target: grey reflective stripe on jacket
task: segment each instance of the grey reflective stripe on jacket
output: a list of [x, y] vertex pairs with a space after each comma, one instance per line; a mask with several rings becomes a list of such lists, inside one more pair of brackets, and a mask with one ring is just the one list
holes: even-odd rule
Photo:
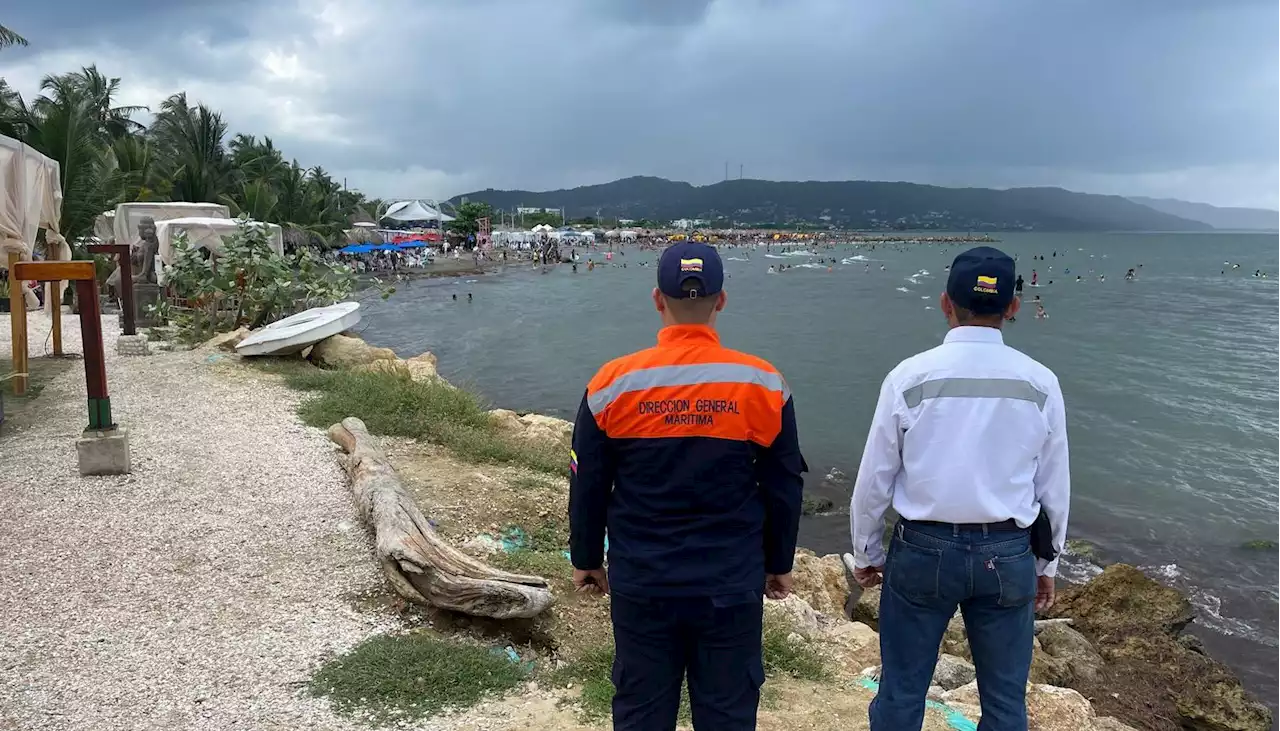
[[597, 415], [624, 393], [660, 387], [694, 385], [713, 383], [741, 383], [758, 385], [768, 390], [780, 392], [784, 403], [790, 398], [790, 392], [782, 376], [750, 365], [727, 363], [702, 363], [696, 364], [663, 366], [631, 371], [620, 376], [604, 388], [588, 396], [588, 405], [593, 415]]
[[941, 398], [1003, 398], [1029, 401], [1035, 403], [1040, 410], [1044, 409], [1048, 396], [1029, 382], [1017, 379], [989, 378], [943, 378], [926, 381], [905, 390], [902, 395], [907, 407], [912, 408], [919, 405], [926, 399]]

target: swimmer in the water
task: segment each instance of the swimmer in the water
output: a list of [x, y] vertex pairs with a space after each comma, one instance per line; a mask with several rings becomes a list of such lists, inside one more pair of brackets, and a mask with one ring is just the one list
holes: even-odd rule
[[1099, 282], [1105, 282], [1105, 274], [1099, 276]]
[[1015, 297], [1021, 297], [1024, 287], [1024, 281], [1022, 276], [1018, 274], [1015, 284]]
[[1037, 303], [1037, 307], [1036, 316], [1037, 319], [1047, 319], [1048, 317], [1047, 313], [1041, 303]]
[[1076, 281], [1077, 282], [1082, 282], [1082, 276], [1078, 275], [1077, 274]]
[[1037, 271], [1033, 269], [1031, 281], [1031, 286], [1038, 286], [1037, 281], [1038, 283], [1038, 275]]
[[455, 292], [452, 296], [452, 300], [456, 302], [458, 298], [456, 293]]
[[881, 265], [880, 268], [881, 271], [885, 271], [886, 270], [886, 266], [885, 265]]
[[1135, 270], [1132, 268], [1130, 268], [1125, 275], [1125, 280], [1130, 281], [1135, 278]]
[[468, 292], [467, 294], [467, 298], [468, 302], [472, 302], [473, 297], [472, 293]]

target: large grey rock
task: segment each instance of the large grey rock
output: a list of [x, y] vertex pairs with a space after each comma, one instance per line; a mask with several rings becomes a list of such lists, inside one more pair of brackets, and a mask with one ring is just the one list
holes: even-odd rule
[[795, 594], [791, 594], [786, 599], [780, 600], [764, 599], [764, 612], [766, 619], [780, 620], [789, 624], [794, 631], [806, 638], [811, 638], [817, 634], [819, 627], [818, 615], [803, 598]]
[[850, 609], [849, 616], [851, 620], [864, 623], [878, 631], [879, 619], [879, 607], [882, 587], [876, 586], [869, 589], [862, 590], [861, 594]]
[[1071, 688], [1078, 683], [1091, 683], [1096, 681], [1105, 661], [1089, 641], [1080, 633], [1068, 626], [1061, 624], [1050, 624], [1043, 627], [1037, 638], [1045, 653], [1061, 662], [1065, 667], [1067, 676], [1061, 684]]
[[359, 337], [340, 334], [322, 340], [314, 346], [309, 356], [312, 362], [323, 367], [339, 369], [350, 369], [379, 360], [396, 360], [397, 356], [391, 349], [370, 346]]
[[939, 686], [948, 691], [955, 689], [974, 681], [976, 677], [975, 667], [965, 659], [944, 653], [938, 658], [931, 684]]

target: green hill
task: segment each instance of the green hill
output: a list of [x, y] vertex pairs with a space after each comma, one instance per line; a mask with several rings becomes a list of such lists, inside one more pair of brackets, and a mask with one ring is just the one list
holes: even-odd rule
[[915, 229], [992, 231], [1005, 230], [1085, 231], [1188, 231], [1211, 230], [1210, 225], [1158, 211], [1122, 197], [1072, 192], [1058, 188], [1018, 188], [1003, 190], [980, 188], [953, 188], [897, 182], [848, 181], [836, 182], [782, 182], [742, 179], [701, 186], [653, 177], [631, 177], [603, 184], [543, 192], [486, 189], [454, 198], [486, 202], [499, 210], [512, 211], [518, 207], [563, 208], [568, 218], [596, 216], [665, 222], [681, 218], [706, 219], [716, 226], [777, 226], [804, 225], [873, 230]]

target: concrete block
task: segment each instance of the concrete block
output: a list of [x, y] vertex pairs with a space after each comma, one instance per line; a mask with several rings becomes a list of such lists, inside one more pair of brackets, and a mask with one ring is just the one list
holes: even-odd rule
[[147, 335], [140, 333], [132, 336], [124, 335], [117, 336], [116, 347], [117, 354], [125, 356], [145, 356], [150, 354]]
[[86, 430], [76, 442], [80, 475], [85, 476], [127, 474], [131, 472], [131, 462], [127, 428], [118, 427], [109, 431], [100, 431]]

